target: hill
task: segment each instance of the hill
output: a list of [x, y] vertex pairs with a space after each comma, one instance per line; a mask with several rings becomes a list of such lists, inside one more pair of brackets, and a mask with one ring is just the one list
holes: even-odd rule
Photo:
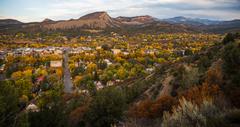
[[193, 18], [189, 18], [181, 16], [176, 17], [165, 19], [161, 20], [164, 21], [172, 23], [182, 24], [197, 25], [212, 25], [220, 23], [222, 21], [211, 20], [207, 19]]
[[74, 20], [62, 21], [52, 24], [47, 24], [43, 26], [44, 28], [51, 29], [62, 29], [79, 28], [83, 28], [98, 29], [102, 29], [110, 27], [119, 27], [119, 25], [120, 23], [113, 19], [105, 12], [97, 12], [89, 14], [88, 14], [79, 18], [79, 19]]
[[17, 20], [11, 19], [0, 19], [0, 26], [13, 25], [23, 24], [23, 23]]
[[22, 23], [16, 20], [9, 19], [0, 21], [0, 32], [5, 33], [15, 33], [20, 31], [25, 32], [32, 32], [30, 33], [44, 31], [61, 32], [78, 31], [78, 33], [83, 33], [87, 31], [97, 30], [97, 33], [104, 34], [114, 32], [127, 34], [150, 33], [165, 33], [163, 32], [172, 33], [200, 33], [204, 32], [209, 33], [221, 33], [236, 32], [240, 31], [240, 20], [224, 21], [217, 21], [205, 19], [195, 18], [187, 18], [182, 16], [166, 19], [161, 20], [147, 15], [143, 16], [127, 17], [122, 16], [115, 18], [110, 17], [107, 12], [95, 12], [83, 16], [78, 19], [62, 20], [58, 21], [54, 21], [50, 19], [47, 19], [41, 22]]
[[147, 15], [143, 16], [139, 16], [131, 17], [125, 17], [121, 16], [116, 18], [116, 20], [117, 20], [123, 24], [128, 25], [139, 25], [144, 24], [151, 23], [155, 21], [157, 21], [157, 19], [151, 16]]

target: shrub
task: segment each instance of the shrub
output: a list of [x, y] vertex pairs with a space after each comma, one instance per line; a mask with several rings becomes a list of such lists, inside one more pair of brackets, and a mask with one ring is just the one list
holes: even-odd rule
[[226, 74], [226, 77], [231, 80], [232, 83], [235, 84], [239, 84], [240, 82], [240, 77], [239, 79], [240, 74], [240, 70], [239, 72], [240, 66], [239, 67], [240, 63], [240, 45], [237, 43], [232, 43], [228, 45], [224, 48], [223, 55], [223, 59], [224, 61], [223, 68]]
[[174, 72], [174, 74], [173, 74], [175, 78], [175, 80], [173, 82], [174, 85], [180, 86], [180, 88], [186, 89], [191, 87], [192, 85], [197, 84], [198, 84], [199, 80], [199, 75], [198, 68], [196, 68], [189, 66], [185, 65], [182, 65], [178, 66]]
[[78, 125], [79, 126], [83, 124], [84, 126], [84, 117], [88, 109], [86, 106], [82, 106], [80, 107], [79, 107], [75, 109], [70, 113], [69, 117], [70, 125], [73, 126], [77, 126]]
[[187, 100], [192, 102], [198, 105], [201, 105], [202, 104], [204, 100], [214, 99], [214, 101], [217, 101], [219, 97], [220, 98], [222, 99], [223, 95], [218, 85], [210, 85], [206, 83], [203, 83], [205, 84], [199, 86], [195, 86], [187, 90], [179, 96], [181, 97], [179, 98], [183, 97]]
[[222, 42], [224, 43], [222, 44], [227, 44], [231, 42], [234, 42], [235, 38], [233, 33], [228, 33], [224, 38]]
[[139, 104], [135, 105], [134, 106], [130, 108], [128, 112], [130, 117], [137, 118], [141, 118], [152, 119], [161, 118], [163, 114], [164, 111], [170, 111], [172, 107], [172, 106], [177, 104], [175, 99], [173, 97], [169, 96], [164, 96], [159, 98], [155, 101], [151, 101], [153, 100], [147, 99], [145, 100], [140, 102]]
[[170, 96], [165, 96], [161, 97], [154, 102], [151, 108], [151, 117], [155, 118], [159, 117], [157, 118], [161, 118], [163, 116], [163, 112], [168, 111], [170, 111], [174, 105], [178, 104], [177, 103], [176, 99]]
[[97, 92], [96, 96], [94, 96], [92, 101], [90, 104], [88, 112], [86, 114], [86, 119], [90, 125], [90, 126], [99, 127], [109, 127], [117, 122], [122, 119], [124, 108], [125, 110], [126, 104], [126, 100], [122, 90], [114, 87], [108, 87], [110, 88], [106, 88]]
[[239, 100], [238, 98], [240, 97], [239, 91], [236, 91], [240, 89], [240, 68], [240, 44], [238, 43], [232, 43], [227, 45], [226, 45], [223, 52], [223, 57], [222, 57], [224, 62], [223, 63], [224, 77], [226, 80], [226, 85], [223, 86], [225, 94], [229, 97], [233, 105], [237, 107], [240, 107]]
[[130, 108], [128, 112], [130, 117], [141, 118], [149, 118], [151, 114], [151, 110], [150, 109], [153, 104], [153, 101], [149, 99], [147, 99], [145, 100], [138, 103], [140, 104], [134, 105], [134, 106]]
[[174, 113], [170, 114], [169, 112], [164, 113], [162, 125], [164, 127], [199, 127], [206, 126], [206, 119], [200, 112], [199, 107], [195, 104], [191, 103], [193, 102], [188, 101], [184, 98], [180, 100], [180, 105], [174, 108], [173, 108], [172, 112]]
[[0, 91], [0, 125], [1, 127], [14, 126], [13, 124], [14, 124], [13, 122], [15, 119], [19, 110], [20, 110], [18, 106], [19, 102], [18, 97], [19, 97], [19, 93], [18, 92], [15, 88], [13, 83], [9, 81], [0, 81], [1, 90]]
[[162, 127], [207, 127], [211, 126], [212, 127], [216, 127], [220, 125], [224, 126], [224, 124], [222, 118], [224, 111], [222, 111], [212, 103], [214, 102], [210, 100], [204, 100], [202, 104], [200, 105], [195, 104], [190, 101], [188, 101], [184, 98], [183, 97], [180, 101], [180, 105], [176, 107], [174, 107], [172, 111], [174, 113], [170, 114], [169, 112], [165, 112], [163, 118]]
[[231, 42], [234, 42], [236, 40], [234, 39], [239, 39], [240, 38], [240, 34], [238, 33], [228, 33], [224, 38], [222, 42], [222, 43], [226, 45], [227, 44]]
[[221, 60], [217, 62], [213, 65], [215, 66], [210, 67], [207, 72], [206, 76], [205, 81], [207, 84], [213, 85], [217, 84], [221, 86], [223, 83], [223, 77], [222, 68], [221, 64], [222, 66], [222, 62]]

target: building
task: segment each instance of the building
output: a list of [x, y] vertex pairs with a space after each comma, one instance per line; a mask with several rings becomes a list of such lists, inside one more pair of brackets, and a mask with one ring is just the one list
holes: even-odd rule
[[5, 69], [5, 64], [2, 64], [0, 67], [0, 72], [3, 72]]
[[111, 49], [111, 51], [112, 51], [114, 55], [116, 55], [122, 52], [121, 51], [120, 49]]
[[29, 112], [39, 112], [39, 109], [35, 104], [31, 103], [26, 107], [26, 111]]
[[94, 84], [96, 85], [96, 89], [99, 90], [103, 88], [104, 88], [104, 87], [100, 81], [95, 81]]
[[55, 49], [54, 54], [61, 55], [63, 54], [63, 51], [61, 50], [56, 50]]
[[5, 51], [1, 51], [0, 49], [0, 59], [5, 59], [6, 53]]
[[103, 48], [101, 46], [97, 46], [96, 49], [97, 50], [101, 50]]
[[78, 93], [83, 94], [89, 94], [89, 91], [87, 90], [78, 90]]
[[129, 55], [129, 52], [123, 52], [124, 55]]
[[104, 62], [108, 63], [107, 64], [107, 66], [109, 66], [113, 64], [110, 60], [106, 59], [104, 59]]
[[108, 81], [107, 84], [107, 86], [113, 86], [114, 84], [114, 82], [112, 81]]
[[62, 60], [57, 60], [59, 61], [50, 61], [50, 67], [56, 67], [54, 68], [62, 67]]
[[146, 70], [149, 74], [150, 73], [154, 71], [154, 68], [146, 68]]

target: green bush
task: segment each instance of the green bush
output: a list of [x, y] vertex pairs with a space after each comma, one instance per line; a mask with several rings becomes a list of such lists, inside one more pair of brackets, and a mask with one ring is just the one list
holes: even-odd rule
[[96, 97], [95, 95], [89, 107], [89, 111], [85, 114], [87, 114], [86, 118], [90, 126], [97, 127], [109, 127], [117, 122], [122, 119], [123, 113], [126, 107], [126, 103], [125, 96], [122, 91], [122, 90], [112, 87], [108, 88], [106, 88], [97, 92]]
[[231, 42], [234, 42], [236, 40], [234, 39], [240, 38], [240, 34], [238, 33], [228, 33], [224, 38], [222, 42], [223, 44], [227, 44]]
[[232, 82], [232, 83], [237, 84], [239, 84], [240, 82], [240, 77], [239, 79], [240, 74], [240, 70], [239, 72], [240, 66], [240, 45], [237, 43], [230, 43], [232, 44], [228, 44], [224, 49], [223, 55], [224, 65], [225, 66], [223, 66], [226, 73], [228, 77]]
[[173, 109], [173, 113], [171, 115], [169, 112], [165, 112], [163, 118], [162, 126], [165, 127], [215, 127], [222, 126], [226, 125], [222, 122], [224, 121], [222, 116], [224, 115], [224, 111], [222, 111], [217, 107], [215, 106], [211, 100], [206, 100], [199, 106], [183, 98], [183, 99], [180, 100], [180, 104], [178, 107], [174, 107]]

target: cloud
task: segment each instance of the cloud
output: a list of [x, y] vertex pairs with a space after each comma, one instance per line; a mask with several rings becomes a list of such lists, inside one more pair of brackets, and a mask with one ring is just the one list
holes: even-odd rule
[[[149, 15], [159, 18], [167, 18], [175, 16], [192, 16], [201, 18], [222, 19], [229, 19], [240, 18], [240, 0], [40, 0], [36, 1], [30, 0], [15, 0], [15, 2], [10, 2], [13, 0], [2, 0], [6, 2], [2, 5], [0, 0], [0, 15], [7, 17], [21, 17], [20, 19], [24, 21], [40, 21], [46, 18], [51, 18], [54, 20], [77, 18], [88, 13], [99, 11], [107, 11], [112, 17], [123, 16]], [[6, 6], [13, 6], [15, 3], [14, 10]], [[4, 5], [6, 7], [1, 7]]]
[[196, 1], [188, 0], [175, 0], [173, 1], [167, 0], [163, 1], [157, 1], [151, 2], [146, 1], [143, 3], [131, 6], [130, 8], [137, 8], [156, 15], [153, 15], [159, 18], [166, 18], [176, 16], [191, 16], [203, 18], [218, 19], [229, 19], [240, 18], [240, 0], [231, 0], [227, 1], [223, 0], [200, 0]]

